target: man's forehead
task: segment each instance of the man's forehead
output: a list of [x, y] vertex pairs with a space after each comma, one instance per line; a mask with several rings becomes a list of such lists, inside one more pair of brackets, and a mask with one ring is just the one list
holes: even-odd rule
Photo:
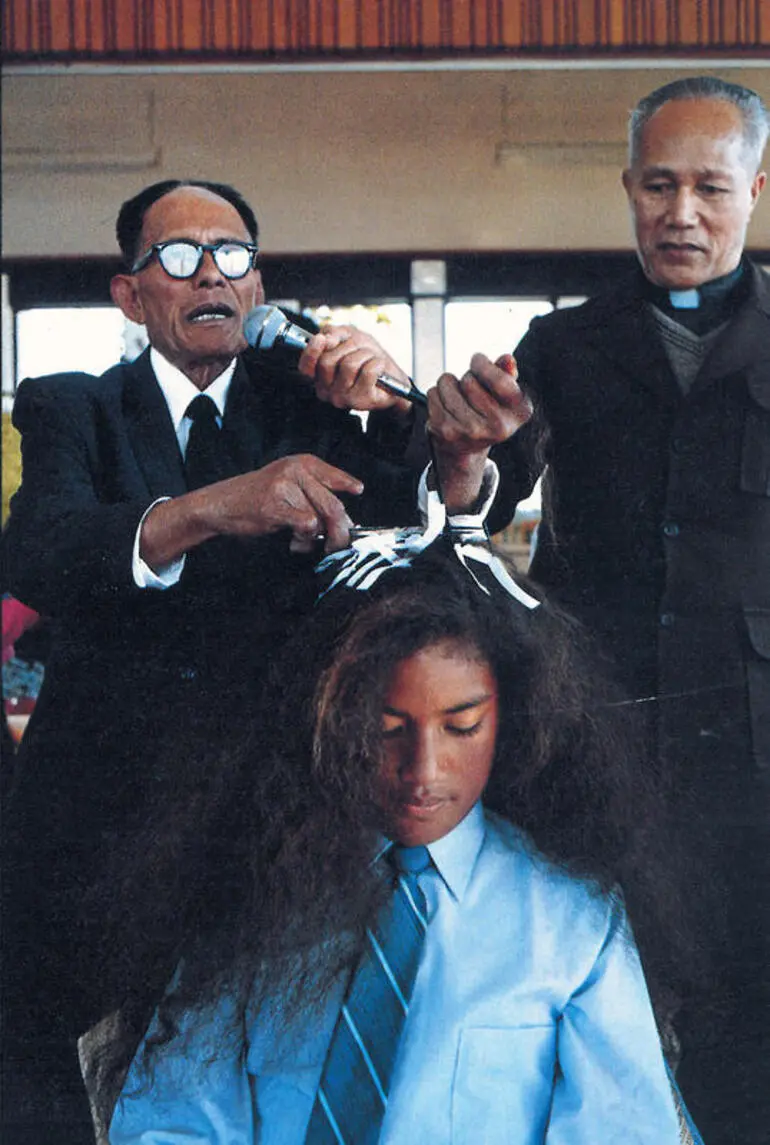
[[735, 173], [736, 168], [746, 166], [746, 144], [740, 112], [732, 105], [718, 99], [672, 101], [658, 110], [643, 126], [639, 143], [637, 166], [646, 174], [652, 171], [674, 172], [686, 169], [705, 174], [728, 176]]
[[743, 121], [739, 111], [734, 105], [715, 99], [669, 101], [660, 108], [643, 126], [640, 139], [642, 156], [655, 150], [676, 149], [691, 142], [702, 146], [723, 149], [742, 145], [744, 141]]
[[733, 131], [741, 132], [743, 123], [741, 112], [734, 104], [728, 101], [711, 97], [670, 100], [663, 104], [650, 116], [645, 125], [645, 131], [654, 125], [672, 130], [682, 130], [709, 131], [715, 135], [719, 135]]
[[168, 238], [181, 237], [230, 238], [242, 240], [249, 238], [248, 230], [238, 211], [231, 203], [205, 188], [183, 187], [173, 190], [151, 205], [144, 216], [142, 234], [147, 242], [156, 242]]

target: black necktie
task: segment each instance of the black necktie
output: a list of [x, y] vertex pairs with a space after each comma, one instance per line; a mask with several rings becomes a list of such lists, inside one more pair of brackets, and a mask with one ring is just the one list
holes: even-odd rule
[[222, 480], [231, 475], [227, 454], [217, 420], [219, 412], [212, 398], [200, 393], [191, 401], [185, 413], [192, 421], [185, 457], [185, 468], [189, 490], [197, 489]]

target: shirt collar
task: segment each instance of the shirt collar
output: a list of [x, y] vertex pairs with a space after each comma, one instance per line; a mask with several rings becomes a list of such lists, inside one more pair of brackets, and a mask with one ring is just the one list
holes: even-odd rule
[[468, 886], [475, 863], [481, 849], [486, 833], [485, 818], [481, 802], [478, 800], [461, 822], [450, 833], [427, 845], [433, 863], [456, 901], [461, 901]]
[[[178, 430], [189, 404], [201, 391], [176, 367], [171, 364], [154, 346], [150, 348], [150, 360], [154, 373], [168, 406], [175, 431]], [[215, 402], [220, 416], [224, 415], [225, 404], [236, 365], [235, 357], [225, 369], [203, 392]]]
[[[461, 901], [469, 883], [473, 869], [486, 835], [486, 820], [481, 802], [477, 801], [460, 823], [443, 837], [427, 845], [432, 862], [455, 900]], [[395, 844], [386, 837], [380, 836], [379, 844], [373, 861], [377, 863]]]

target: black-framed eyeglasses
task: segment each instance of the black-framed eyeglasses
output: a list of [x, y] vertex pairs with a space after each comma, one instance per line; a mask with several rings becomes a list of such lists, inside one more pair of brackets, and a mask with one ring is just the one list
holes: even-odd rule
[[185, 239], [175, 239], [153, 244], [136, 262], [130, 270], [133, 275], [147, 267], [156, 253], [162, 269], [171, 277], [177, 279], [188, 279], [197, 272], [207, 251], [211, 253], [215, 263], [221, 273], [229, 279], [240, 279], [257, 266], [258, 249], [256, 245], [234, 240], [223, 240], [213, 243], [199, 243]]

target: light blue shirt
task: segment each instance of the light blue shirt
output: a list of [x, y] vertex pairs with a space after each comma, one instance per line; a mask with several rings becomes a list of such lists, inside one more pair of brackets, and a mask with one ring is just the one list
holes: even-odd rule
[[[412, 999], [397, 1059], [380, 1141], [390, 1145], [679, 1145], [678, 1121], [640, 963], [621, 906], [545, 863], [515, 828], [476, 806], [454, 831], [429, 847], [435, 867], [420, 878], [429, 904], [430, 921]], [[234, 1046], [211, 1058], [226, 1004], [195, 1019], [157, 1060], [153, 1086], [132, 1096], [133, 1068], [114, 1115], [109, 1140], [116, 1145], [301, 1145], [346, 983], [340, 982], [321, 1013], [279, 1034], [264, 1011], [250, 1019], [245, 1063]]]

